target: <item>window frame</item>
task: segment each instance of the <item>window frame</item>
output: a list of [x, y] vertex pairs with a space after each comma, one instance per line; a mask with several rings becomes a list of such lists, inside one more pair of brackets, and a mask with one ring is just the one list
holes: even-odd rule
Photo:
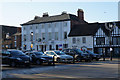
[[86, 42], [86, 37], [82, 37], [82, 43], [85, 44]]

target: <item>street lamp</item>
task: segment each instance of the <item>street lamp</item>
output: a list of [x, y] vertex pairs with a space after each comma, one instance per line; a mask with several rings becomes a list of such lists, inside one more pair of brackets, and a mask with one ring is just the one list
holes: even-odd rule
[[110, 52], [110, 59], [112, 62], [112, 54], [111, 50], [112, 52], [111, 43], [111, 35], [113, 30], [116, 26], [115, 22], [111, 22], [109, 23], [105, 23], [105, 27], [108, 31], [109, 29], [109, 40]]
[[33, 32], [31, 32], [31, 51], [33, 47]]
[[53, 46], [53, 51], [54, 49], [54, 40], [53, 38], [51, 42]]

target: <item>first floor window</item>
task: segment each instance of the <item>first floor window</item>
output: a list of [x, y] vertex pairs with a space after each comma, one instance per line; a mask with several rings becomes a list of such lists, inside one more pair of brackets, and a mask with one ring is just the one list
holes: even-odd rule
[[55, 40], [58, 40], [58, 32], [55, 32]]
[[44, 41], [45, 37], [45, 33], [42, 33], [42, 38]]
[[80, 38], [77, 38], [77, 42], [79, 45], [80, 41]]
[[26, 41], [26, 35], [24, 35], [24, 41]]
[[67, 26], [67, 22], [64, 22], [64, 26]]
[[76, 43], [76, 38], [72, 38], [73, 45], [74, 44]]
[[83, 37], [82, 40], [83, 43], [86, 43], [86, 37]]
[[120, 45], [120, 37], [118, 37], [118, 45]]
[[113, 42], [112, 40], [113, 44], [113, 45], [117, 45], [117, 37], [113, 37]]
[[50, 33], [52, 32], [48, 33], [48, 37], [50, 41], [52, 38], [52, 33]]
[[96, 40], [96, 44], [99, 45], [104, 45], [105, 43], [105, 38], [103, 37], [97, 37]]
[[113, 45], [120, 45], [120, 37], [113, 37], [112, 42]]
[[64, 39], [67, 39], [67, 32], [64, 32]]

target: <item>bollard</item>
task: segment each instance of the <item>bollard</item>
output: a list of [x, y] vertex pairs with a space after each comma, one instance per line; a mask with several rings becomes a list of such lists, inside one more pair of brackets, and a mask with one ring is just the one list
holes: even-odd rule
[[103, 52], [103, 61], [105, 61], [105, 56]]
[[73, 55], [73, 65], [75, 62], [75, 52]]
[[55, 54], [53, 57], [53, 66], [55, 66]]

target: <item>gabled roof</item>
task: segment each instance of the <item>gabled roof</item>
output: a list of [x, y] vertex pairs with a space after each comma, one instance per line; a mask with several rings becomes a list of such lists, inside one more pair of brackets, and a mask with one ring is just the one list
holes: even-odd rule
[[[70, 37], [79, 36], [91, 36], [89, 35], [94, 36], [95, 34], [98, 30], [100, 28], [104, 31], [107, 36], [109, 36], [109, 30], [106, 29], [105, 24], [106, 23], [89, 23], [87, 24], [81, 24], [75, 25], [72, 27], [68, 36]], [[116, 25], [116, 27], [117, 25], [119, 29], [120, 27], [120, 21], [115, 21]]]
[[70, 37], [77, 36], [87, 36], [94, 35], [97, 31], [99, 29], [99, 25], [96, 23], [92, 24], [83, 24], [75, 25], [72, 27], [70, 32], [68, 36]]
[[81, 21], [79, 22], [87, 23], [83, 20], [80, 20], [77, 16], [72, 14], [66, 14], [68, 13], [64, 14], [58, 15], [53, 16], [41, 17], [36, 18], [38, 19], [34, 19], [25, 23], [21, 24], [22, 26], [25, 25], [33, 24], [44, 23], [52, 22], [61, 21], [74, 20]]

